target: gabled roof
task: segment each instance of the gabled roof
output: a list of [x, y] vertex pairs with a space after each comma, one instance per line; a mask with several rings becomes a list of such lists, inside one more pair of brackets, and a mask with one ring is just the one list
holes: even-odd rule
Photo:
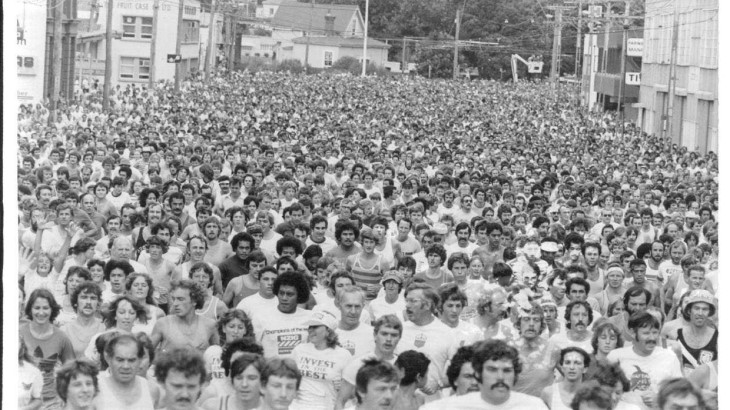
[[324, 32], [325, 28], [325, 16], [329, 13], [335, 17], [334, 24], [334, 29], [337, 33], [341, 33], [345, 32], [353, 16], [357, 14], [359, 16], [359, 10], [357, 5], [339, 5], [333, 4], [321, 5], [295, 2], [285, 1], [278, 8], [271, 21], [271, 25], [275, 27], [288, 28], [296, 30], [316, 32]]
[[[316, 45], [337, 47], [356, 48], [362, 48], [363, 44], [363, 39], [360, 37], [345, 37], [333, 36], [321, 37], [314, 36], [310, 37], [301, 37], [293, 39], [292, 42], [296, 44], [306, 44], [308, 38], [311, 45]], [[387, 49], [391, 47], [391, 46], [381, 41], [370, 38], [368, 38], [367, 48], [376, 48]]]

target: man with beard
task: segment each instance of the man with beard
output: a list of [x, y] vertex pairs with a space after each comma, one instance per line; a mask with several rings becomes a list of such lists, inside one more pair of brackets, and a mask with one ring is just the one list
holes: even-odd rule
[[356, 376], [359, 370], [364, 364], [370, 360], [381, 360], [393, 364], [398, 356], [394, 353], [402, 335], [403, 327], [402, 322], [394, 315], [384, 315], [373, 323], [374, 343], [375, 347], [372, 351], [360, 356], [353, 358], [343, 371], [342, 376], [342, 382], [338, 396], [336, 407], [338, 409], [344, 408], [346, 402], [355, 397], [356, 381]]
[[451, 329], [435, 317], [439, 302], [439, 297], [435, 290], [425, 283], [413, 283], [407, 288], [405, 293], [407, 322], [404, 324], [400, 350], [415, 350], [424, 353], [431, 361], [426, 388], [421, 389], [428, 394], [435, 394], [443, 379], [445, 383], [445, 368], [449, 357], [450, 339], [443, 336], [450, 333]]
[[664, 259], [664, 254], [665, 246], [661, 241], [657, 240], [651, 243], [649, 258], [643, 258], [637, 254], [637, 259], [646, 259], [646, 272], [645, 276], [647, 281], [660, 286], [667, 281], [667, 278], [661, 276], [659, 268]]
[[399, 384], [400, 376], [398, 371], [393, 364], [387, 362], [382, 360], [372, 359], [366, 361], [357, 372], [356, 377], [356, 389], [357, 405], [347, 407], [346, 410], [391, 410]]
[[633, 336], [633, 342], [632, 346], [615, 349], [608, 354], [607, 359], [608, 363], [618, 363], [631, 382], [631, 391], [625, 394], [624, 399], [645, 409], [657, 408], [656, 399], [660, 384], [666, 380], [677, 377], [682, 377], [681, 367], [678, 358], [672, 351], [658, 346], [660, 330], [660, 322], [650, 313], [643, 310], [632, 315], [629, 320], [628, 326]]
[[150, 338], [153, 346], [163, 352], [178, 347], [192, 347], [202, 354], [210, 345], [219, 344], [219, 336], [216, 322], [206, 317], [196, 314], [195, 310], [203, 307], [205, 300], [204, 290], [191, 280], [183, 280], [172, 283], [169, 295], [170, 314], [158, 320], [155, 324]]
[[104, 348], [104, 357], [109, 366], [108, 373], [100, 374], [98, 382], [99, 393], [94, 400], [95, 409], [153, 409], [160, 398], [160, 392], [156, 385], [137, 375], [138, 366], [144, 355], [144, 348], [138, 340], [131, 334], [119, 334], [107, 342]]
[[203, 261], [215, 266], [218, 266], [224, 262], [227, 258], [233, 254], [232, 246], [228, 243], [219, 239], [220, 233], [220, 221], [215, 217], [209, 217], [204, 221], [202, 226], [207, 244], [207, 251]]
[[541, 395], [542, 400], [549, 406], [551, 410], [557, 410], [568, 409], [578, 388], [582, 382], [590, 364], [590, 356], [582, 349], [578, 347], [568, 347], [560, 351], [559, 369], [564, 377], [562, 380], [549, 386], [544, 389]]
[[500, 262], [504, 262], [504, 248], [501, 243], [503, 230], [502, 226], [497, 223], [484, 221], [486, 222], [481, 222], [476, 226], [477, 235], [481, 235], [482, 231], [488, 238], [488, 245], [477, 247], [473, 252], [473, 256], [478, 256], [481, 260], [484, 266], [483, 273], [485, 280], [492, 276], [492, 269], [495, 263]]
[[336, 224], [335, 231], [335, 237], [338, 243], [338, 245], [325, 254], [325, 257], [329, 257], [345, 265], [347, 257], [356, 254], [361, 251], [360, 246], [356, 244], [356, 241], [359, 236], [360, 232], [356, 225], [349, 221], [341, 221]]
[[196, 404], [202, 390], [206, 375], [206, 369], [204, 360], [201, 354], [191, 349], [177, 348], [171, 351], [164, 353], [155, 361], [155, 377], [164, 391], [164, 405], [163, 410], [198, 410], [199, 408]]
[[668, 337], [679, 342], [682, 347], [682, 365], [686, 377], [703, 364], [710, 363], [718, 358], [718, 331], [712, 324], [709, 318], [715, 315], [716, 311], [715, 299], [709, 291], [701, 289], [691, 291], [684, 301], [684, 305], [682, 309], [682, 316], [685, 321], [682, 326], [670, 332]]
[[172, 215], [180, 220], [180, 226], [181, 232], [189, 225], [195, 224], [195, 218], [191, 217], [188, 213], [184, 211], [185, 205], [185, 199], [184, 195], [180, 192], [174, 192], [169, 196], [168, 200], [170, 208]]
[[659, 308], [662, 306], [662, 298], [660, 286], [657, 283], [649, 281], [646, 276], [647, 266], [643, 259], [635, 259], [630, 262], [629, 268], [634, 278], [627, 280], [625, 284], [627, 288], [636, 287], [640, 287], [646, 289], [651, 295], [651, 299], [650, 303]]
[[517, 381], [522, 369], [518, 352], [515, 348], [500, 340], [491, 340], [477, 343], [473, 346], [474, 354], [471, 361], [475, 377], [479, 386], [479, 392], [468, 393], [464, 395], [452, 397], [442, 400], [437, 408], [466, 410], [489, 409], [534, 410], [544, 410], [548, 409], [539, 398], [513, 391], [513, 387]]
[[556, 334], [550, 337], [548, 350], [552, 356], [552, 363], [557, 363], [560, 350], [570, 346], [577, 346], [590, 353], [594, 352], [591, 344], [592, 332], [588, 329], [593, 320], [593, 312], [588, 303], [584, 301], [575, 301], [570, 303], [566, 306], [565, 313], [566, 331], [561, 333]]
[[541, 305], [536, 302], [523, 301], [512, 308], [517, 310], [517, 320], [514, 325], [519, 335], [511, 344], [518, 350], [523, 368], [522, 375], [514, 385], [512, 390], [538, 397], [544, 388], [552, 383], [554, 369], [551, 365], [547, 339], [547, 325], [545, 313], [546, 305]]
[[603, 268], [602, 270], [598, 264], [601, 251], [601, 245], [596, 242], [586, 242], [582, 247], [582, 253], [586, 270], [586, 279], [590, 286], [589, 296], [599, 293], [604, 287], [605, 281]]

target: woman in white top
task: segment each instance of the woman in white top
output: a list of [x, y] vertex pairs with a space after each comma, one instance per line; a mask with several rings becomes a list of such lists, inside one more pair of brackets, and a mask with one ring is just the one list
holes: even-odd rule
[[151, 335], [154, 325], [158, 319], [165, 316], [164, 311], [156, 306], [153, 297], [154, 288], [152, 278], [147, 274], [134, 272], [128, 276], [125, 284], [126, 294], [143, 306], [146, 312], [147, 320], [143, 323], [137, 319], [132, 329], [133, 333], [142, 332]]
[[292, 352], [292, 356], [302, 377], [297, 397], [291, 405], [290, 409], [323, 410], [329, 410], [334, 409], [336, 397], [340, 388], [342, 377], [342, 372], [345, 366], [352, 358], [350, 352], [340, 346], [335, 331], [338, 321], [332, 313], [325, 311], [313, 312], [311, 319], [303, 324], [308, 327], [308, 342], [297, 345]]

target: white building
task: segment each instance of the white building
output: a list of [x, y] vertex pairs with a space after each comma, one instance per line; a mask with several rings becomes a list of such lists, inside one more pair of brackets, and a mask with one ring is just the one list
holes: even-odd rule
[[[151, 67], [155, 66], [155, 80], [174, 80], [176, 64], [167, 62], [168, 54], [175, 54], [179, 5], [183, 3], [183, 27], [181, 50], [181, 67], [183, 76], [200, 69], [204, 57], [200, 30], [202, 14], [199, 0], [159, 0], [157, 33], [153, 33], [153, 0], [118, 0], [113, 2], [112, 31], [113, 29], [111, 76], [113, 85], [129, 83], [145, 83], [149, 81]], [[106, 29], [107, 0], [97, 0], [96, 8], [91, 10], [90, 23], [86, 31], [80, 29], [79, 38], [79, 51], [93, 60], [104, 60], [106, 51], [105, 33]], [[155, 61], [150, 61], [152, 39], [156, 34]]]
[[45, 2], [33, 2], [25, 0], [17, 2], [17, 36], [16, 40], [17, 60], [17, 74], [18, 86], [17, 96], [18, 102], [22, 104], [40, 102], [44, 97], [44, 73], [46, 42], [47, 9]]
[[[718, 150], [718, 73], [719, 27], [718, 0], [646, 0], [645, 9], [644, 44], [639, 103], [635, 104], [639, 111], [638, 123], [646, 133], [661, 135], [666, 134], [673, 142], [692, 150], [696, 149], [702, 153]], [[677, 40], [675, 49], [672, 39], [675, 35]], [[672, 66], [675, 71], [672, 77]]]

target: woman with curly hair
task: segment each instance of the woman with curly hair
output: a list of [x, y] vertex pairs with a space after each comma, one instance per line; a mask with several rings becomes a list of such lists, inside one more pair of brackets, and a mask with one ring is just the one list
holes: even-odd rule
[[164, 311], [156, 305], [153, 296], [154, 289], [153, 284], [153, 280], [149, 274], [134, 272], [127, 277], [125, 285], [126, 295], [138, 302], [145, 310], [147, 318], [146, 322], [136, 321], [132, 331], [136, 333], [141, 331], [150, 336], [157, 319], [165, 316]]
[[212, 379], [222, 379], [226, 377], [223, 369], [221, 365], [221, 360], [223, 349], [229, 344], [246, 336], [254, 337], [254, 333], [251, 321], [243, 311], [238, 309], [233, 309], [222, 315], [217, 324], [221, 345], [211, 345], [204, 353], [204, 357], [208, 373]]
[[106, 330], [95, 335], [90, 340], [89, 345], [84, 352], [84, 356], [97, 364], [101, 365], [100, 353], [97, 349], [96, 344], [96, 340], [103, 335], [111, 332], [132, 333], [133, 327], [138, 321], [144, 323], [148, 320], [146, 309], [136, 300], [128, 295], [125, 295], [118, 298], [108, 305], [105, 316]]

